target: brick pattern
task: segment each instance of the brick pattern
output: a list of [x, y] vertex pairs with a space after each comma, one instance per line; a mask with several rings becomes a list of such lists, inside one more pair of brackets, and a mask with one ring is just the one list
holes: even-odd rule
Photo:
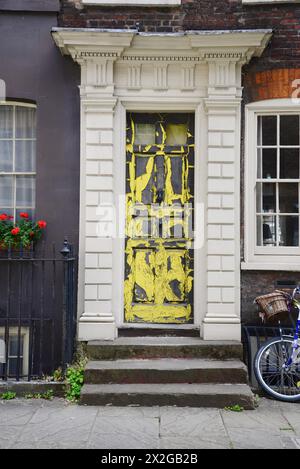
[[284, 98], [291, 98], [299, 86], [293, 83], [296, 80], [300, 80], [300, 69], [291, 68], [287, 69], [281, 68], [283, 69], [277, 69], [260, 72], [256, 72], [247, 74], [244, 81], [245, 91], [248, 102], [251, 102], [269, 99]]
[[243, 315], [243, 323], [261, 325], [261, 321], [258, 316], [255, 305], [254, 306], [253, 301], [257, 296], [272, 292], [276, 288], [276, 281], [292, 281], [296, 284], [300, 284], [300, 272], [289, 272], [253, 271], [242, 271], [241, 286], [241, 304]]
[[256, 71], [269, 69], [270, 65], [274, 68], [294, 68], [300, 67], [300, 6], [293, 4], [276, 4], [248, 5], [242, 4], [242, 0], [182, 0], [181, 7], [167, 8], [119, 7], [82, 7], [79, 0], [62, 0], [61, 14], [59, 16], [59, 25], [67, 27], [114, 28], [135, 28], [138, 22], [141, 31], [158, 32], [176, 32], [186, 30], [242, 29], [271, 28], [275, 32], [270, 45], [264, 53], [261, 60], [253, 60], [251, 64], [246, 70]]

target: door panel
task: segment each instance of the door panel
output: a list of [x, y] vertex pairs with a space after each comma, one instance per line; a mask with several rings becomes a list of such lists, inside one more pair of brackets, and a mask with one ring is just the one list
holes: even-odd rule
[[127, 201], [126, 216], [126, 250], [125, 289], [125, 321], [130, 322], [163, 323], [185, 323], [192, 322], [193, 304], [193, 253], [192, 248], [193, 224], [194, 150], [194, 122], [193, 115], [185, 114], [129, 114], [127, 125], [127, 142], [126, 197]]

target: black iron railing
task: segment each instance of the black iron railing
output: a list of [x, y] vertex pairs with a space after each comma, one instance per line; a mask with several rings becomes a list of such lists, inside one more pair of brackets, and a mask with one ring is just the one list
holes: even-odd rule
[[[249, 375], [250, 383], [255, 386], [256, 382], [253, 370], [254, 359], [257, 351], [263, 344], [265, 342], [271, 338], [280, 336], [279, 326], [257, 326], [255, 325], [251, 326], [243, 326], [242, 331], [242, 339], [244, 347], [244, 360], [248, 367], [248, 371]], [[281, 326], [284, 335], [293, 335], [294, 328], [287, 326]]]
[[33, 380], [51, 374], [58, 368], [65, 369], [68, 363], [72, 362], [76, 331], [75, 296], [75, 268], [76, 260], [72, 252], [72, 248], [65, 239], [62, 251], [53, 246], [46, 248], [41, 244], [38, 250], [9, 250], [0, 253], [0, 377], [4, 380], [12, 379], [21, 380]]

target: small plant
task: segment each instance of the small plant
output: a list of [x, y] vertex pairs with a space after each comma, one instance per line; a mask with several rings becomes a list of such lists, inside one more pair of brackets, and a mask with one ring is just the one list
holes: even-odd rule
[[224, 408], [224, 410], [228, 411], [237, 412], [243, 412], [245, 409], [241, 406], [237, 404], [238, 405], [229, 406]]
[[65, 377], [62, 368], [58, 368], [58, 369], [54, 371], [52, 375], [43, 375], [43, 380], [49, 382], [60, 382], [64, 381]]
[[256, 408], [259, 407], [260, 398], [259, 395], [255, 394], [254, 397], [254, 405]]
[[16, 394], [15, 392], [7, 391], [9, 392], [2, 393], [0, 397], [3, 400], [11, 400], [16, 398]]
[[54, 396], [53, 395], [53, 390], [49, 390], [42, 393], [28, 393], [24, 395], [25, 399], [39, 399], [52, 400]]
[[52, 377], [53, 381], [57, 382], [61, 382], [64, 381], [64, 376], [62, 368], [58, 368], [58, 369], [54, 371]]
[[79, 345], [76, 353], [75, 358], [74, 364], [70, 365], [67, 369], [65, 379], [66, 377], [65, 397], [68, 401], [75, 402], [80, 398], [81, 389], [83, 385], [84, 381], [84, 369], [86, 364], [88, 360], [86, 355], [85, 350], [83, 345]]
[[68, 401], [76, 402], [80, 397], [81, 389], [83, 385], [84, 379], [84, 369], [85, 363], [80, 362], [68, 367], [66, 373], [66, 391], [65, 396]]
[[53, 394], [53, 390], [50, 389], [46, 391], [47, 392], [42, 393], [42, 397], [40, 398], [47, 400], [52, 400], [54, 396]]
[[21, 246], [25, 248], [30, 248], [31, 244], [39, 239], [42, 235], [42, 231], [46, 228], [47, 224], [45, 220], [39, 220], [36, 222], [30, 221], [28, 212], [21, 212], [19, 215], [21, 219], [14, 223], [12, 216], [5, 213], [0, 214], [0, 249], [18, 248]]

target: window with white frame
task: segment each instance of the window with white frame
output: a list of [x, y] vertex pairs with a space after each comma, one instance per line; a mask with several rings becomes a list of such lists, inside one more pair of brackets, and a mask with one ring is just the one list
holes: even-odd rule
[[[15, 377], [19, 373], [21, 377], [28, 375], [29, 357], [29, 328], [25, 327], [17, 328], [19, 327], [9, 327], [9, 334], [7, 346], [7, 373], [8, 377]], [[0, 339], [5, 342], [5, 330], [2, 326], [0, 329]], [[4, 364], [0, 363], [0, 377], [4, 372]]]
[[276, 114], [278, 115], [257, 116], [257, 172], [256, 195], [256, 219], [257, 233], [256, 242], [257, 246], [294, 247], [299, 247], [299, 184], [300, 180], [299, 169], [299, 152], [300, 148], [299, 131], [299, 114]]
[[[247, 110], [245, 178], [245, 261], [260, 261], [269, 264], [280, 262], [292, 263], [299, 262], [294, 256], [300, 256], [299, 222], [300, 214], [299, 208], [300, 190], [300, 109], [288, 100], [272, 100], [269, 104], [261, 102], [257, 105], [250, 105]], [[276, 101], [286, 104], [280, 109], [279, 102], [276, 109]]]
[[13, 102], [5, 102], [0, 105], [0, 212], [12, 216], [15, 220], [18, 219], [20, 212], [27, 212], [30, 217], [34, 217], [35, 207], [36, 154], [36, 106], [32, 104]]

